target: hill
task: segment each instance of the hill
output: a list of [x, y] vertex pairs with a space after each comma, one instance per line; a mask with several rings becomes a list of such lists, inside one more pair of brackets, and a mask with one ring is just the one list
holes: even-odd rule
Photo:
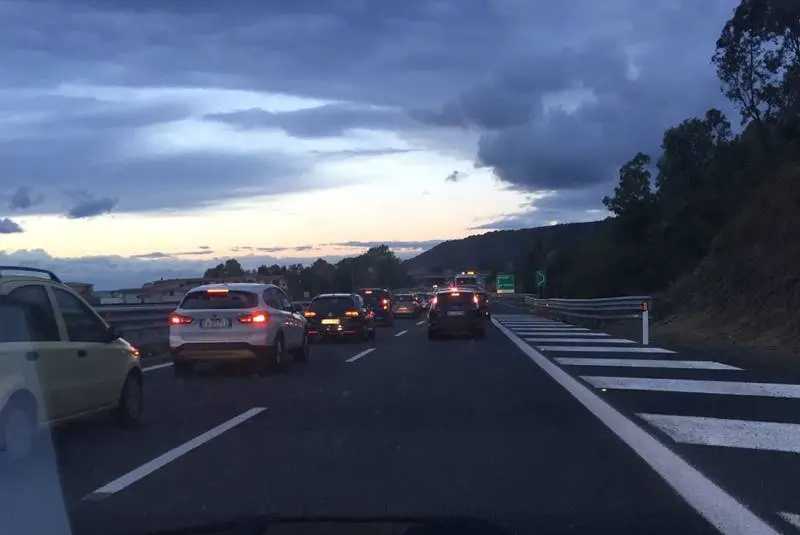
[[540, 247], [547, 251], [579, 245], [588, 241], [601, 230], [604, 221], [583, 223], [573, 223], [517, 230], [493, 231], [460, 239], [443, 242], [413, 258], [406, 260], [404, 264], [410, 273], [433, 273], [450, 270], [462, 270], [468, 268], [495, 271], [512, 271], [521, 264], [532, 249]]
[[765, 180], [750, 200], [713, 240], [707, 255], [692, 272], [679, 279], [664, 294], [660, 308], [668, 314], [661, 328], [670, 331], [688, 330], [708, 336], [728, 338], [743, 344], [800, 351], [800, 269], [800, 168], [794, 167], [778, 174], [774, 180]]

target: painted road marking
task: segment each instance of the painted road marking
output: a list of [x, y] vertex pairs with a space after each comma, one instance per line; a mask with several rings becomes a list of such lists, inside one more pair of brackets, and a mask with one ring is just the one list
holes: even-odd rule
[[776, 530], [729, 494], [631, 420], [627, 418], [588, 388], [526, 343], [512, 332], [493, 319], [498, 329], [538, 366], [558, 383], [622, 440], [641, 458], [695, 510], [720, 532], [726, 535], [743, 535], [750, 534], [779, 535]]
[[[518, 331], [514, 331], [516, 334], [528, 337], [533, 336], [561, 336], [568, 335], [572, 337], [606, 337], [611, 336], [605, 333], [575, 332], [569, 332], [557, 331], [553, 332], [549, 331], [542, 332], [528, 331], [522, 332]], [[592, 338], [585, 338], [584, 341], [589, 342], [593, 342]], [[525, 338], [526, 341], [533, 341], [537, 338]]]
[[393, 335], [396, 337], [402, 336], [408, 332], [407, 330], [403, 330]]
[[511, 327], [512, 330], [524, 334], [540, 333], [565, 334], [575, 333], [574, 334], [589, 332], [589, 329], [583, 328], [561, 327], [524, 328]]
[[561, 365], [584, 366], [632, 367], [651, 368], [688, 369], [713, 370], [725, 370], [742, 371], [741, 368], [721, 363], [710, 361], [663, 360], [649, 359], [624, 359], [602, 358], [580, 358], [558, 357], [554, 359]]
[[85, 500], [94, 501], [103, 499], [119, 492], [207, 442], [262, 412], [267, 409], [263, 407], [256, 407], [244, 412], [210, 430], [146, 463], [111, 482], [97, 489], [83, 498]]
[[537, 346], [537, 349], [544, 351], [567, 352], [603, 352], [626, 353], [674, 353], [674, 351], [662, 348], [646, 346], [634, 347], [617, 347], [595, 346]]
[[610, 377], [589, 376], [580, 377], [596, 388], [627, 390], [649, 391], [725, 395], [765, 397], [793, 399], [800, 399], [800, 385], [792, 384], [758, 383], [699, 380]]
[[800, 453], [800, 424], [711, 418], [703, 417], [651, 414], [636, 414], [641, 418], [668, 435], [675, 442], [686, 444], [784, 452]]
[[169, 367], [171, 367], [173, 363], [169, 362], [168, 363], [164, 363], [156, 365], [149, 366], [142, 369], [143, 372], [148, 372]]
[[373, 347], [362, 351], [354, 356], [347, 359], [346, 360], [345, 362], [354, 362], [365, 356], [370, 353], [376, 350], [377, 349]]
[[426, 320], [421, 320], [416, 323], [417, 327], [418, 326], [425, 324]]
[[[547, 338], [533, 337], [529, 339], [538, 343], [586, 343], [588, 339], [584, 338]], [[591, 340], [592, 343], [625, 344], [633, 344], [637, 342], [626, 339], [606, 338]]]

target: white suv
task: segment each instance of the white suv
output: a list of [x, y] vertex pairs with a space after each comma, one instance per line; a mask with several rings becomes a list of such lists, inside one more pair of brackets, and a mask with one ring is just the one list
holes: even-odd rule
[[306, 319], [279, 287], [271, 284], [239, 283], [202, 285], [189, 291], [169, 319], [170, 328], [169, 341], [175, 376], [189, 376], [198, 361], [228, 361], [251, 360], [256, 363], [259, 373], [263, 375], [280, 368], [291, 358], [297, 362], [307, 362], [309, 354], [308, 331]]

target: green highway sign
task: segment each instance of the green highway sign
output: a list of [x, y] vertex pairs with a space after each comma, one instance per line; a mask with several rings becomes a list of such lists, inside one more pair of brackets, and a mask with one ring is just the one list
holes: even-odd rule
[[498, 294], [503, 293], [515, 293], [515, 280], [513, 274], [498, 274], [496, 278], [496, 290]]
[[546, 272], [543, 270], [537, 270], [536, 273], [536, 286], [538, 287], [542, 287], [546, 285], [547, 281]]

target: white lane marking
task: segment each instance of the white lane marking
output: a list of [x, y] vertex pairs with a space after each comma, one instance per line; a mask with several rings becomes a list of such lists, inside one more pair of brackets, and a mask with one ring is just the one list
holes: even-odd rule
[[525, 328], [510, 327], [513, 331], [525, 334], [538, 333], [550, 333], [554, 334], [558, 333], [565, 334], [569, 334], [573, 333], [575, 334], [589, 332], [589, 329], [583, 328], [559, 327]]
[[97, 489], [83, 498], [85, 500], [97, 500], [119, 492], [207, 442], [249, 419], [264, 411], [265, 407], [254, 407], [205, 432], [189, 441], [184, 443]]
[[752, 534], [779, 535], [776, 530], [692, 466], [610, 405], [589, 389], [523, 341], [512, 332], [493, 319], [494, 323], [502, 333], [546, 373], [558, 383], [622, 440], [641, 458], [695, 510], [722, 533], [726, 535]]
[[393, 335], [396, 337], [402, 336], [408, 332], [407, 330], [403, 330]]
[[[520, 331], [514, 330], [515, 334], [527, 337], [536, 336], [534, 337], [545, 336], [563, 336], [567, 335], [571, 337], [609, 337], [610, 335], [606, 333], [576, 332], [550, 331], [543, 331], [539, 332], [533, 331]], [[586, 338], [585, 342], [592, 342], [592, 338]], [[525, 338], [527, 341], [534, 340], [537, 338]]]
[[704, 370], [725, 370], [742, 371], [742, 369], [734, 366], [712, 361], [661, 360], [655, 359], [624, 359], [602, 358], [584, 358], [556, 357], [554, 360], [563, 365], [582, 366], [630, 367], [641, 368], [697, 369]]
[[704, 417], [652, 414], [636, 414], [641, 418], [668, 435], [675, 442], [686, 444], [796, 453], [800, 453], [800, 424], [711, 418]]
[[354, 362], [365, 356], [370, 353], [376, 350], [376, 348], [372, 347], [374, 348], [369, 348], [360, 352], [352, 357], [348, 358], [345, 362]]
[[149, 366], [142, 369], [143, 372], [148, 372], [173, 366], [171, 362], [167, 362], [169, 363], [164, 363], [156, 365]]
[[425, 324], [426, 320], [421, 320], [416, 323], [417, 327], [418, 326]]
[[756, 383], [725, 381], [674, 379], [635, 378], [617, 377], [583, 376], [581, 378], [598, 388], [644, 391], [654, 391], [722, 395], [763, 397], [793, 399], [800, 399], [800, 385], [792, 384]]
[[800, 528], [800, 514], [785, 512], [779, 512], [778, 514], [785, 520], [793, 525], [798, 528]]
[[602, 352], [625, 353], [658, 353], [671, 354], [675, 352], [664, 348], [646, 346], [632, 347], [628, 346], [624, 347], [590, 346], [537, 346], [537, 349], [543, 351], [566, 352], [593, 352], [597, 353]]
[[[588, 339], [584, 338], [547, 338], [533, 337], [531, 340], [538, 343], [586, 343]], [[637, 342], [627, 339], [605, 338], [591, 340], [591, 343], [625, 344], [633, 344]]]

